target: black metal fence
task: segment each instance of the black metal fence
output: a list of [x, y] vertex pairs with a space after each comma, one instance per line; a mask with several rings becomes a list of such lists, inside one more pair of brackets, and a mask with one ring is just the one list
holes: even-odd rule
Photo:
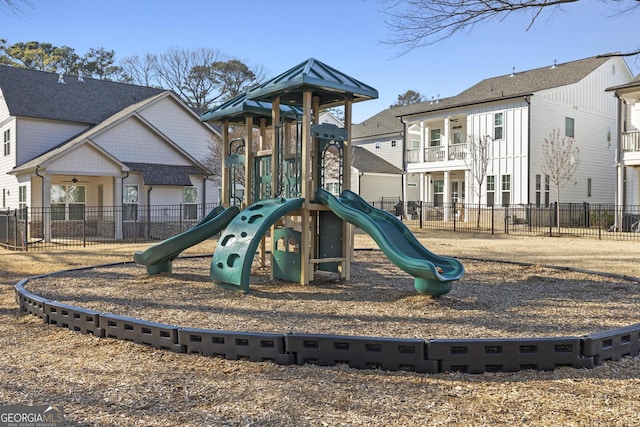
[[74, 207], [70, 210], [61, 210], [57, 207], [49, 208], [28, 208], [0, 211], [0, 246], [14, 250], [48, 250], [72, 246], [81, 247], [118, 243], [139, 243], [160, 241], [180, 233], [196, 225], [216, 204], [200, 205], [183, 204], [177, 205], [87, 207], [89, 206]]
[[[408, 227], [418, 229], [428, 229], [475, 233], [496, 234], [507, 234], [545, 236], [575, 236], [602, 239], [640, 239], [640, 206], [619, 206], [611, 204], [568, 203], [552, 204], [547, 207], [538, 207], [534, 205], [490, 206], [486, 205], [455, 203], [434, 205], [433, 203], [417, 202], [394, 203], [385, 201], [372, 204], [376, 207], [385, 210], [401, 218]], [[615, 221], [616, 215], [620, 215], [621, 223], [616, 226]]]
[[[576, 236], [600, 239], [640, 240], [640, 206], [618, 206], [610, 204], [568, 203], [546, 207], [537, 207], [533, 205], [516, 205], [505, 207], [456, 203], [434, 205], [433, 203], [385, 201], [373, 203], [375, 207], [383, 209], [401, 218], [408, 227], [415, 229], [426, 229], [473, 233], [526, 235], [533, 236]], [[132, 206], [116, 207], [77, 207], [65, 213], [57, 208], [29, 208], [0, 211], [0, 246], [14, 250], [49, 250], [71, 246], [82, 247], [118, 243], [135, 243], [156, 242], [178, 234], [192, 227], [212, 209], [218, 205], [210, 204], [206, 206], [185, 204], [179, 205]], [[621, 223], [615, 226], [616, 215], [620, 215]]]

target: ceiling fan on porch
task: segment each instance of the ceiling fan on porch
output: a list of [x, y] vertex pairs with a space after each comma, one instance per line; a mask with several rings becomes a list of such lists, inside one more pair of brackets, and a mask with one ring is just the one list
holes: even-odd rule
[[61, 181], [64, 182], [70, 182], [74, 184], [79, 183], [88, 183], [89, 181], [78, 180], [75, 175], [74, 175], [72, 179], [71, 180]]

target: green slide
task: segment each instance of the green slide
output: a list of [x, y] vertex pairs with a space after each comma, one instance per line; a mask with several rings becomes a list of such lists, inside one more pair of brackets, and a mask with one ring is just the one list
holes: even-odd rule
[[213, 281], [224, 287], [249, 292], [249, 284], [253, 259], [260, 241], [268, 229], [280, 218], [287, 213], [300, 209], [305, 199], [299, 198], [280, 198], [260, 201], [253, 204], [242, 211], [231, 221], [220, 238], [213, 255], [210, 271], [210, 276]]
[[435, 255], [425, 248], [402, 222], [393, 215], [385, 211], [375, 208], [370, 205], [356, 193], [346, 190], [337, 198], [325, 190], [319, 188], [315, 194], [315, 201], [327, 206], [340, 218], [359, 227], [370, 235], [389, 259], [398, 267], [414, 277], [414, 286], [418, 292], [438, 297], [451, 291], [451, 281], [460, 279], [464, 273], [464, 267], [457, 259]]
[[134, 255], [134, 261], [139, 264], [146, 265], [148, 274], [153, 275], [165, 272], [172, 272], [172, 261], [177, 258], [182, 251], [203, 241], [222, 231], [239, 212], [239, 208], [235, 206], [226, 209], [222, 206], [218, 206], [193, 227], [181, 233], [171, 237], [157, 244], [150, 247], [144, 251], [137, 251]]

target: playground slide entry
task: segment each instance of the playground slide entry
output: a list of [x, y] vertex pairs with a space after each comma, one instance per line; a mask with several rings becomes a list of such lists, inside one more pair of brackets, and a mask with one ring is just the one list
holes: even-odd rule
[[203, 241], [222, 231], [240, 211], [236, 205], [226, 209], [222, 206], [218, 206], [212, 210], [199, 222], [191, 228], [150, 247], [144, 251], [137, 251], [134, 255], [134, 261], [139, 264], [147, 266], [147, 271], [149, 275], [153, 275], [165, 272], [170, 273], [172, 270], [172, 262], [179, 256], [182, 251]]
[[214, 251], [210, 269], [210, 278], [219, 285], [226, 288], [249, 292], [250, 279], [252, 262], [259, 243], [269, 228], [284, 215], [301, 208], [304, 200], [303, 198], [280, 198], [259, 201], [246, 208], [235, 217], [228, 225], [221, 236]]
[[418, 292], [436, 297], [450, 292], [452, 281], [460, 279], [464, 273], [464, 267], [457, 259], [436, 255], [425, 248], [402, 222], [392, 214], [372, 206], [354, 192], [347, 190], [343, 191], [339, 198], [322, 189], [318, 189], [315, 194], [315, 201], [329, 207], [338, 217], [360, 228], [371, 236], [390, 261], [407, 273], [414, 276], [414, 286]]

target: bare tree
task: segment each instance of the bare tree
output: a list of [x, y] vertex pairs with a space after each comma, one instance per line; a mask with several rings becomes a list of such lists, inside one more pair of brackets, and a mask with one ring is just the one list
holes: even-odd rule
[[120, 61], [120, 66], [122, 70], [122, 81], [129, 83], [145, 86], [159, 86], [157, 71], [158, 56], [154, 54], [148, 53], [141, 57], [137, 55], [127, 57]]
[[554, 129], [547, 139], [546, 137], [543, 144], [543, 159], [542, 170], [544, 174], [549, 176], [550, 183], [552, 183], [556, 190], [556, 221], [558, 233], [560, 232], [560, 191], [571, 179], [579, 167], [579, 148], [575, 145], [575, 141], [573, 137], [560, 137], [560, 130]]
[[[381, 0], [388, 6], [383, 11], [389, 18], [386, 23], [396, 35], [385, 43], [405, 46], [401, 54], [405, 54], [414, 49], [431, 45], [459, 33], [470, 30], [475, 26], [493, 20], [502, 20], [513, 14], [530, 14], [529, 29], [544, 12], [554, 13], [562, 7], [571, 3], [578, 3], [579, 0]], [[621, 0], [612, 3], [620, 5], [625, 2], [627, 6], [624, 12], [640, 7], [640, 0]], [[581, 4], [587, 3], [583, 0]]]
[[219, 51], [207, 48], [202, 48], [195, 50], [176, 48], [171, 48], [159, 56], [157, 64], [157, 73], [162, 86], [173, 90], [183, 101], [196, 110], [205, 110], [223, 95], [217, 89], [218, 84], [213, 77], [210, 71], [211, 64], [222, 60], [223, 56]]
[[481, 206], [481, 189], [488, 172], [489, 163], [491, 159], [491, 144], [492, 140], [490, 136], [480, 136], [470, 135], [467, 139], [467, 152], [465, 158], [466, 163], [474, 180], [474, 191], [477, 196], [477, 228], [480, 228]]

